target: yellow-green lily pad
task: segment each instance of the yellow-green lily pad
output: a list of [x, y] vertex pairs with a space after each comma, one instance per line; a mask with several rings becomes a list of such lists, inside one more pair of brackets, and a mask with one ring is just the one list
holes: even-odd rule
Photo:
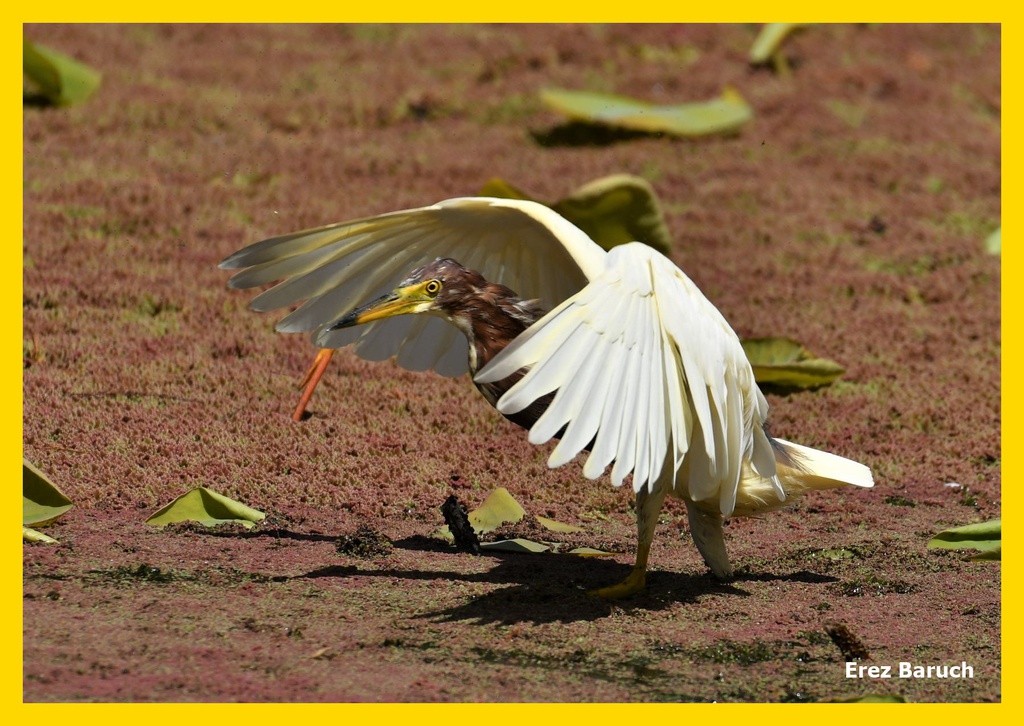
[[23, 458], [23, 525], [42, 525], [52, 522], [70, 509], [73, 504], [48, 477], [27, 460]]
[[53, 50], [23, 39], [23, 65], [24, 75], [38, 88], [40, 93], [50, 102], [57, 105], [68, 105], [85, 101], [99, 87], [102, 76], [99, 72], [80, 62]]
[[516, 552], [535, 553], [540, 553], [550, 550], [549, 546], [521, 538], [513, 538], [515, 539], [502, 540], [493, 542], [481, 543], [481, 549]]
[[819, 387], [831, 383], [845, 372], [844, 368], [832, 360], [817, 357], [808, 351], [799, 342], [783, 337], [748, 338], [740, 342], [752, 367], [757, 383], [800, 389]]
[[554, 110], [575, 120], [652, 133], [665, 133], [689, 137], [736, 131], [753, 117], [752, 109], [735, 89], [727, 87], [719, 98], [707, 101], [670, 105], [656, 105], [643, 101], [613, 94], [557, 89], [545, 89], [540, 92], [541, 101]]
[[550, 204], [540, 201], [530, 194], [500, 178], [490, 179], [480, 191], [478, 195], [511, 199], [535, 201], [547, 205], [581, 229], [605, 250], [633, 241], [640, 241], [665, 254], [671, 250], [671, 239], [661, 206], [652, 186], [643, 178], [627, 174], [613, 174], [593, 180], [583, 185], [564, 198]]
[[265, 518], [265, 514], [204, 487], [199, 487], [179, 497], [149, 518], [146, 523], [158, 527], [162, 527], [172, 523], [188, 521], [195, 521], [207, 526], [213, 526], [226, 523], [237, 523], [249, 528]]
[[970, 548], [979, 550], [983, 553], [973, 559], [1001, 559], [1001, 518], [984, 522], [962, 526], [945, 530], [934, 536], [927, 544], [927, 548], [958, 549]]

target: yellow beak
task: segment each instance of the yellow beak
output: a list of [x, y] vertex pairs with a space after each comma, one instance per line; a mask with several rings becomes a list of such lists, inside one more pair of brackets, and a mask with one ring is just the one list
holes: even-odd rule
[[432, 304], [432, 299], [424, 293], [422, 283], [397, 289], [371, 302], [357, 308], [329, 326], [328, 330], [334, 330], [344, 328], [405, 314], [415, 314], [428, 310]]

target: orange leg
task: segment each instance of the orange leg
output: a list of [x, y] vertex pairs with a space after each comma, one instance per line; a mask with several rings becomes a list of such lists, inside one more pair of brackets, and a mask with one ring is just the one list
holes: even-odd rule
[[301, 421], [313, 393], [324, 373], [334, 353], [334, 349], [321, 349], [299, 385], [305, 388], [292, 417], [295, 422]]

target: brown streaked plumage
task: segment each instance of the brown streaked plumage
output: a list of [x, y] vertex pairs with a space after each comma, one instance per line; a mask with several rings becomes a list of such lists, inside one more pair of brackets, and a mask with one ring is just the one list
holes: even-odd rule
[[[503, 285], [487, 281], [479, 272], [472, 270], [449, 258], [439, 258], [411, 272], [399, 285], [395, 291], [355, 310], [327, 328], [336, 329], [364, 323], [382, 310], [388, 315], [419, 312], [439, 315], [447, 319], [464, 333], [469, 344], [469, 368], [473, 375], [511, 342], [546, 313], [537, 300], [522, 300], [516, 292]], [[522, 377], [525, 371], [520, 370], [501, 380], [491, 383], [475, 383], [476, 387], [493, 407], [497, 400]], [[547, 395], [521, 411], [506, 415], [507, 419], [527, 429], [533, 425], [550, 403], [552, 396]], [[414, 305], [420, 298], [413, 299], [409, 308], [395, 307], [406, 303], [408, 294], [414, 295], [432, 280], [441, 285], [433, 297], [423, 290], [422, 296], [430, 299], [427, 307]]]

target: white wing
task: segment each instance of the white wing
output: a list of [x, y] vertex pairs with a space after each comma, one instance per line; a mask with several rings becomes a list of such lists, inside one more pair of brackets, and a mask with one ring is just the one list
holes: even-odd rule
[[548, 462], [553, 467], [566, 463], [591, 444], [583, 474], [596, 479], [611, 463], [613, 483], [618, 486], [631, 471], [635, 491], [655, 482], [666, 464], [687, 477], [690, 496], [696, 500], [717, 500], [723, 514], [732, 514], [744, 460], [766, 479], [775, 478], [775, 457], [762, 425], [768, 410], [738, 339], [721, 314], [671, 261], [645, 245], [634, 243], [614, 248], [607, 256], [605, 271], [523, 333], [477, 374], [477, 382], [497, 381], [524, 367], [530, 371], [497, 402], [501, 413], [517, 412], [545, 394], [557, 391], [551, 405], [530, 430], [530, 442], [543, 443], [565, 429]]
[[449, 257], [482, 274], [490, 281], [504, 284], [525, 299], [539, 298], [545, 307], [552, 307], [579, 290], [604, 269], [605, 252], [580, 230], [546, 206], [526, 201], [477, 197], [451, 199], [431, 206], [389, 213], [264, 240], [234, 253], [219, 264], [224, 269], [247, 268], [233, 276], [228, 284], [234, 288], [249, 288], [284, 280], [252, 300], [253, 309], [266, 311], [306, 302], [279, 322], [276, 329], [285, 332], [314, 332], [313, 341], [321, 347], [336, 348], [353, 343], [359, 356], [378, 361], [394, 356], [403, 367], [415, 370], [433, 368], [444, 375], [457, 376], [467, 371], [467, 344], [462, 334], [438, 316], [403, 316], [322, 334], [322, 329], [358, 306], [390, 291], [412, 270], [439, 257]]

